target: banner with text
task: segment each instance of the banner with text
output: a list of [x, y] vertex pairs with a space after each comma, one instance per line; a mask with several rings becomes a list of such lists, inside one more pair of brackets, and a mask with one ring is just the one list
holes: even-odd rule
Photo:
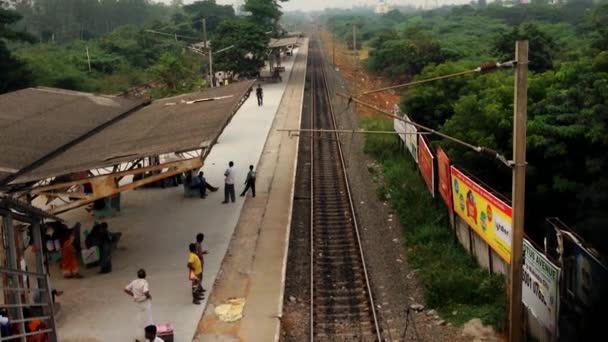
[[524, 262], [522, 278], [522, 301], [538, 321], [549, 330], [552, 334], [556, 334], [556, 327], [559, 310], [559, 294], [558, 290], [560, 269], [548, 260], [541, 252], [537, 251], [531, 243], [524, 239], [523, 252], [524, 250]]
[[453, 208], [451, 181], [450, 162], [449, 158], [441, 147], [437, 147], [436, 154], [437, 158], [438, 174], [438, 184], [439, 192], [441, 196], [444, 200], [449, 209], [452, 210]]
[[512, 208], [483, 188], [453, 166], [451, 166], [451, 173], [454, 210], [467, 224], [475, 230], [502, 259], [508, 263], [510, 262], [512, 221]]
[[433, 197], [435, 196], [435, 187], [434, 183], [435, 179], [434, 174], [434, 157], [425, 139], [422, 135], [418, 135], [418, 163], [420, 171], [427, 186]]

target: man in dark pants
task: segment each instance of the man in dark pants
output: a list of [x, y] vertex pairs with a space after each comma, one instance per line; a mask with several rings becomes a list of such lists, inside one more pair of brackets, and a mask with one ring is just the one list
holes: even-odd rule
[[258, 84], [258, 86], [256, 89], [256, 93], [258, 104], [258, 106], [262, 106], [263, 104], [263, 89], [261, 88], [261, 84]]
[[251, 187], [252, 192], [252, 196], [255, 197], [255, 187], [256, 173], [253, 169], [254, 167], [255, 166], [251, 165], [249, 166], [249, 170], [245, 183], [246, 187], [240, 195], [242, 198], [246, 193]]
[[229, 197], [234, 204], [235, 200], [235, 192], [234, 181], [235, 177], [234, 172], [234, 167], [233, 169], [234, 164], [231, 160], [229, 163], [229, 168], [227, 169], [226, 170], [224, 174], [225, 178], [225, 200], [222, 202], [223, 204], [228, 203]]

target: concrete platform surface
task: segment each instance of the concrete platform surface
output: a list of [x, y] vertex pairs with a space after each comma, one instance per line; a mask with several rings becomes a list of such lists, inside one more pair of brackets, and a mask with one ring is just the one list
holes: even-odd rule
[[[292, 56], [283, 62], [286, 67], [282, 83], [264, 85], [264, 106], [258, 107], [254, 93], [242, 106], [220, 137], [218, 144], [213, 147], [203, 169], [209, 182], [220, 187], [220, 191], [210, 194], [206, 199], [184, 198], [182, 187], [162, 189], [140, 189], [123, 194], [122, 212], [115, 217], [107, 219], [110, 230], [123, 233], [118, 250], [113, 255], [113, 272], [105, 275], [98, 274], [98, 268], [88, 269], [81, 268], [85, 279], [62, 279], [57, 264], [52, 267], [52, 286], [66, 292], [58, 299], [62, 308], [58, 318], [59, 337], [61, 342], [132, 341], [135, 334], [135, 304], [122, 290], [136, 275], [137, 268], [146, 268], [153, 301], [152, 307], [154, 322], [159, 323], [173, 322], [175, 328], [175, 342], [191, 341], [207, 302], [197, 306], [192, 304], [187, 266], [188, 244], [194, 242], [197, 232], [203, 232], [206, 236], [205, 245], [209, 252], [206, 256], [203, 285], [209, 292], [216, 277], [240, 215], [244, 199], [237, 196], [244, 187], [243, 183], [250, 164], [257, 164], [287, 84], [287, 80], [296, 56]], [[230, 160], [235, 161], [237, 202], [233, 204], [221, 204], [223, 197], [223, 173]], [[90, 229], [94, 220], [83, 208], [62, 215], [69, 223], [82, 222], [83, 229]]]
[[[277, 132], [278, 128], [299, 128], [305, 83], [308, 47], [308, 41], [304, 40], [298, 53], [289, 83], [274, 121], [260, 161], [258, 175], [258, 197], [247, 199], [221, 270], [221, 274], [214, 287], [209, 304], [199, 325], [196, 341], [265, 341], [277, 341], [279, 337], [288, 243], [297, 156], [298, 139], [289, 137], [287, 132]], [[214, 311], [215, 307], [233, 297], [246, 299], [242, 319], [232, 323], [222, 322]]]

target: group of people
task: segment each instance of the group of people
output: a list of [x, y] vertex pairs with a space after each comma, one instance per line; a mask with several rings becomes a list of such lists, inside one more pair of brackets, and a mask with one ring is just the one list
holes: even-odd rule
[[[145, 336], [145, 341], [156, 342], [163, 342], [157, 335], [157, 327], [154, 323], [152, 312], [152, 297], [147, 279], [147, 272], [143, 269], [137, 270], [137, 278], [127, 285], [123, 291], [132, 298], [136, 306], [137, 313], [136, 318], [136, 342], [143, 342], [142, 336]], [[200, 305], [206, 291], [202, 286], [204, 263], [204, 255], [208, 254], [207, 250], [204, 248], [203, 243], [205, 237], [203, 233], [196, 234], [196, 243], [189, 243], [189, 252], [187, 266], [189, 272], [188, 278], [191, 283], [192, 293], [192, 303], [196, 305]]]
[[[189, 172], [186, 176], [186, 183], [189, 188], [199, 190], [201, 198], [207, 198], [207, 190], [214, 192], [218, 190], [218, 187], [215, 187], [207, 182], [202, 171], [200, 171], [197, 176], [194, 172]], [[227, 168], [224, 173], [224, 201], [221, 203], [225, 204], [230, 202], [234, 203], [236, 199], [235, 190], [235, 173], [234, 162], [230, 161]], [[243, 197], [251, 188], [252, 196], [255, 197], [256, 195], [255, 191], [256, 173], [254, 170], [254, 166], [250, 165], [245, 181], [245, 187], [240, 196]]]

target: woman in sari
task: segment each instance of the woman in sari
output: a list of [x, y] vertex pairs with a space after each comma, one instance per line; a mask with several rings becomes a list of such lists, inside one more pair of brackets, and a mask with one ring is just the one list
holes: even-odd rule
[[64, 278], [83, 278], [79, 273], [79, 266], [76, 248], [74, 246], [74, 240], [75, 238], [74, 233], [71, 233], [69, 237], [65, 240], [62, 246], [61, 267]]

